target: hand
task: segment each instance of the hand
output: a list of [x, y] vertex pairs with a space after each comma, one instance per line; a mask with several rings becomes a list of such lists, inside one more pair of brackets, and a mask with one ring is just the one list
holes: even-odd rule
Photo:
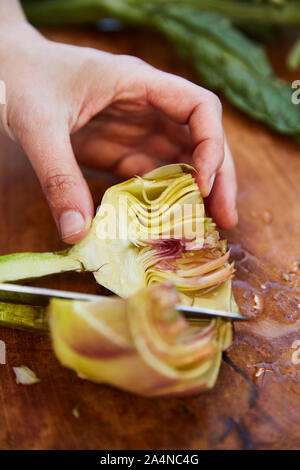
[[77, 242], [87, 233], [94, 211], [90, 192], [76, 160], [85, 165], [110, 171], [123, 178], [127, 178], [135, 174], [141, 175], [157, 166], [158, 160], [169, 163], [178, 161], [191, 162], [198, 169], [197, 180], [203, 196], [208, 198], [208, 205], [212, 216], [221, 227], [228, 228], [237, 223], [236, 198], [236, 181], [233, 161], [228, 147], [224, 142], [221, 103], [214, 94], [182, 78], [158, 70], [138, 59], [129, 56], [109, 54], [92, 49], [55, 43], [47, 40], [25, 22], [20, 24], [18, 34], [7, 28], [2, 29], [0, 43], [1, 79], [5, 81], [7, 89], [7, 105], [1, 108], [0, 124], [7, 134], [24, 148], [36, 172], [62, 237], [68, 243]]

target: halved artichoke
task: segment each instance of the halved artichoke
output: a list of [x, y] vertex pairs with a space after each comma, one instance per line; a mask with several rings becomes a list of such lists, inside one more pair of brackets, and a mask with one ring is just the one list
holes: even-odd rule
[[94, 381], [106, 383], [137, 394], [154, 397], [158, 396], [185, 395], [202, 391], [211, 388], [216, 380], [221, 359], [221, 352], [228, 344], [226, 328], [219, 319], [200, 325], [191, 325], [173, 308], [179, 299], [174, 287], [169, 283], [161, 283], [143, 289], [131, 297], [126, 299], [104, 297], [98, 302], [89, 303], [77, 301], [53, 300], [49, 309], [51, 334], [55, 353], [62, 364], [75, 370], [80, 377]]
[[175, 286], [179, 297], [176, 302], [203, 307], [239, 312], [232, 293], [231, 279], [233, 272], [225, 242], [220, 240], [214, 222], [205, 216], [203, 200], [192, 175], [193, 168], [182, 163], [157, 169], [142, 178], [136, 177], [107, 189], [87, 236], [79, 243], [68, 250], [56, 253], [21, 253], [0, 257], [0, 282], [12, 281], [72, 270], [93, 272], [97, 282], [127, 300], [106, 299], [97, 304], [90, 304], [54, 300], [51, 305], [51, 330], [56, 354], [62, 363], [74, 369], [82, 376], [98, 382], [103, 381], [134, 392], [152, 396], [190, 393], [209, 388], [214, 384], [220, 364], [222, 351], [230, 345], [232, 340], [232, 323], [220, 318], [215, 321], [203, 320], [189, 326], [184, 319], [173, 311], [176, 296], [169, 283]]
[[142, 178], [136, 177], [108, 189], [97, 212], [88, 235], [71, 249], [55, 253], [23, 253], [0, 256], [0, 282], [9, 282], [38, 277], [59, 272], [74, 270], [79, 271], [93, 271], [96, 281], [121, 297], [128, 297], [142, 288], [155, 282], [168, 281], [174, 283], [180, 294], [180, 299], [183, 303], [225, 310], [238, 311], [232, 295], [231, 280], [234, 266], [228, 262], [229, 254], [226, 250], [226, 243], [220, 240], [214, 224], [211, 219], [205, 217], [204, 206], [198, 187], [191, 174], [193, 167], [181, 164], [175, 164], [156, 169]]

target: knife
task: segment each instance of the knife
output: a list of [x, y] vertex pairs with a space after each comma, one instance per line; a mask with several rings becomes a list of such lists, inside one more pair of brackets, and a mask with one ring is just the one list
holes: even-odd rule
[[[43, 288], [6, 283], [0, 283], [0, 301], [16, 303], [20, 303], [34, 305], [46, 306], [52, 298], [86, 301], [96, 302], [104, 298], [102, 296], [68, 291]], [[220, 317], [237, 321], [244, 321], [249, 319], [237, 313], [192, 306], [182, 305], [176, 305], [175, 309], [185, 315], [188, 320], [199, 320], [199, 317]]]

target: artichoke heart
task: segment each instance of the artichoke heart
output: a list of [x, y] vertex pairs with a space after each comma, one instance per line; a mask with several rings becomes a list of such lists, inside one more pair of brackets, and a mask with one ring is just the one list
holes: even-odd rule
[[233, 273], [233, 265], [228, 262], [229, 255], [224, 241], [220, 241], [215, 225], [205, 214], [203, 201], [197, 185], [191, 173], [194, 168], [181, 164], [175, 164], [156, 169], [142, 178], [135, 177], [118, 185], [113, 186], [106, 191], [89, 233], [84, 240], [71, 249], [69, 256], [80, 260], [85, 269], [93, 272], [97, 282], [122, 297], [129, 297], [141, 288], [156, 282], [170, 281], [178, 288], [182, 303], [225, 310], [237, 310], [233, 299], [230, 280]]

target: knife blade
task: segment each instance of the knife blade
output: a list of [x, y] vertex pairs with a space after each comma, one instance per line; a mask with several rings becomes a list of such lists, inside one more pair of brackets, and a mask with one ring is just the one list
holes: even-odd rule
[[[107, 299], [110, 297], [69, 291], [35, 287], [8, 283], [0, 283], [0, 301], [6, 302], [19, 303], [34, 305], [46, 306], [52, 298], [86, 301], [96, 302], [104, 298]], [[199, 317], [221, 317], [237, 321], [244, 321], [249, 319], [237, 313], [192, 306], [180, 305], [176, 305], [175, 309], [181, 312], [190, 320], [199, 320]]]

